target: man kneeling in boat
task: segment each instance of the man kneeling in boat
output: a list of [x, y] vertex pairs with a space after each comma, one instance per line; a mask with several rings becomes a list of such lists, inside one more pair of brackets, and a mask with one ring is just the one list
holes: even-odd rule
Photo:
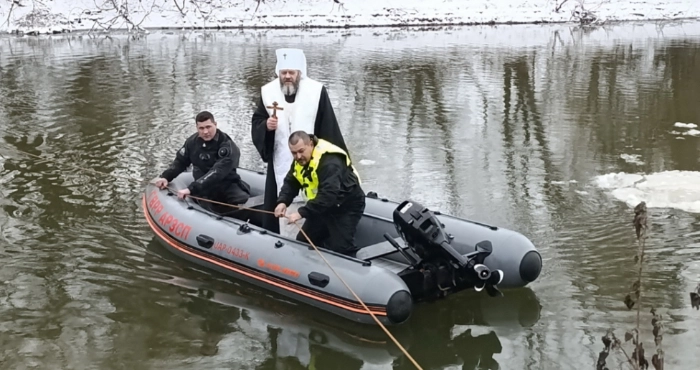
[[[357, 249], [354, 243], [354, 234], [365, 209], [365, 195], [360, 185], [360, 179], [346, 152], [338, 146], [302, 131], [296, 131], [290, 135], [288, 142], [294, 161], [284, 180], [277, 202], [274, 214], [278, 217], [284, 217], [287, 209], [300, 190], [307, 203], [288, 217], [288, 222], [292, 223], [304, 218], [305, 222], [302, 228], [314, 244], [347, 255], [353, 255]], [[295, 238], [300, 241], [307, 241], [300, 231]]]
[[[169, 168], [164, 171], [155, 183], [160, 189], [166, 188], [169, 183], [192, 164], [194, 181], [186, 188], [178, 191], [178, 198], [183, 199], [189, 195], [229, 204], [237, 205], [246, 203], [250, 196], [250, 186], [243, 181], [237, 173], [240, 157], [240, 151], [236, 144], [228, 135], [217, 128], [217, 124], [211, 112], [203, 111], [194, 118], [198, 132], [188, 137]], [[221, 213], [226, 213], [237, 210], [232, 207], [220, 206], [209, 202], [203, 201], [201, 205], [212, 212]]]

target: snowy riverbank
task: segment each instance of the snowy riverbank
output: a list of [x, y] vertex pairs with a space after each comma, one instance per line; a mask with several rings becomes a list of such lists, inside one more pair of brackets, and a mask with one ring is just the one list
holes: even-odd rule
[[697, 0], [472, 0], [438, 0], [432, 1], [410, 0], [282, 0], [266, 0], [258, 5], [257, 0], [0, 0], [0, 32], [47, 33], [71, 31], [130, 29], [187, 28], [197, 27], [250, 28], [354, 27], [440, 25], [573, 22], [577, 23], [623, 21], [700, 19], [700, 5]]

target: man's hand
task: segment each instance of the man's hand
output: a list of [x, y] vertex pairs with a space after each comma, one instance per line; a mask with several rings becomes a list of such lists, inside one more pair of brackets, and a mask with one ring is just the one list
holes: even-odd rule
[[164, 189], [167, 187], [168, 183], [168, 181], [164, 178], [158, 178], [154, 183], [154, 185], [160, 189]]
[[286, 212], [287, 207], [286, 206], [284, 203], [279, 203], [281, 204], [278, 204], [274, 211], [274, 215], [279, 218], [282, 217], [284, 217]]
[[179, 199], [183, 199], [187, 196], [190, 195], [190, 190], [187, 188], [186, 188], [178, 191], [177, 195]]
[[297, 212], [294, 213], [288, 217], [288, 223], [294, 223], [302, 218], [302, 216]]
[[267, 121], [267, 130], [269, 131], [273, 131], [277, 129], [277, 126], [278, 122], [277, 118], [270, 117]]

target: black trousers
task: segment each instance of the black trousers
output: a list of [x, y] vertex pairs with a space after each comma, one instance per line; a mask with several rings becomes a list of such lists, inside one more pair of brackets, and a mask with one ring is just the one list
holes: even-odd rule
[[278, 196], [277, 191], [277, 187], [274, 170], [274, 166], [272, 162], [269, 162], [267, 168], [264, 196], [264, 202], [263, 209], [271, 213], [261, 214], [260, 216], [262, 219], [262, 227], [270, 232], [280, 234], [279, 219], [272, 213], [277, 205], [277, 200]]
[[[327, 213], [319, 216], [311, 217], [307, 218], [303, 224], [302, 229], [316, 246], [321, 247], [347, 255], [353, 256], [357, 250], [354, 242], [354, 238], [359, 222], [362, 218], [365, 207], [365, 198], [363, 193], [361, 196], [348, 199], [340, 206], [335, 207]], [[296, 240], [309, 243], [300, 230], [297, 235]]]
[[[250, 197], [250, 188], [248, 184], [240, 180], [240, 182], [229, 184], [211, 190], [199, 196], [199, 197], [223, 203], [234, 205], [242, 205], [247, 202]], [[204, 208], [212, 212], [222, 215], [226, 215], [239, 210], [239, 208], [226, 206], [205, 201], [199, 201], [200, 205]]]

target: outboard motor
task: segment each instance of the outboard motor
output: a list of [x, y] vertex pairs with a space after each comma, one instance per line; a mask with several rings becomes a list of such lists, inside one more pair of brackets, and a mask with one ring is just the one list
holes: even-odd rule
[[452, 237], [445, 232], [444, 227], [431, 211], [418, 203], [410, 201], [404, 201], [393, 211], [393, 221], [398, 232], [412, 252], [413, 256], [408, 255], [395, 245], [413, 267], [400, 274], [411, 290], [413, 295], [418, 299], [440, 298], [448, 294], [472, 287], [479, 292], [485, 288], [490, 296], [502, 296], [496, 286], [503, 280], [503, 273], [500, 269], [492, 271], [484, 264], [484, 260], [492, 251], [491, 241], [482, 241], [476, 245], [475, 251], [464, 256], [455, 250], [451, 244]]

